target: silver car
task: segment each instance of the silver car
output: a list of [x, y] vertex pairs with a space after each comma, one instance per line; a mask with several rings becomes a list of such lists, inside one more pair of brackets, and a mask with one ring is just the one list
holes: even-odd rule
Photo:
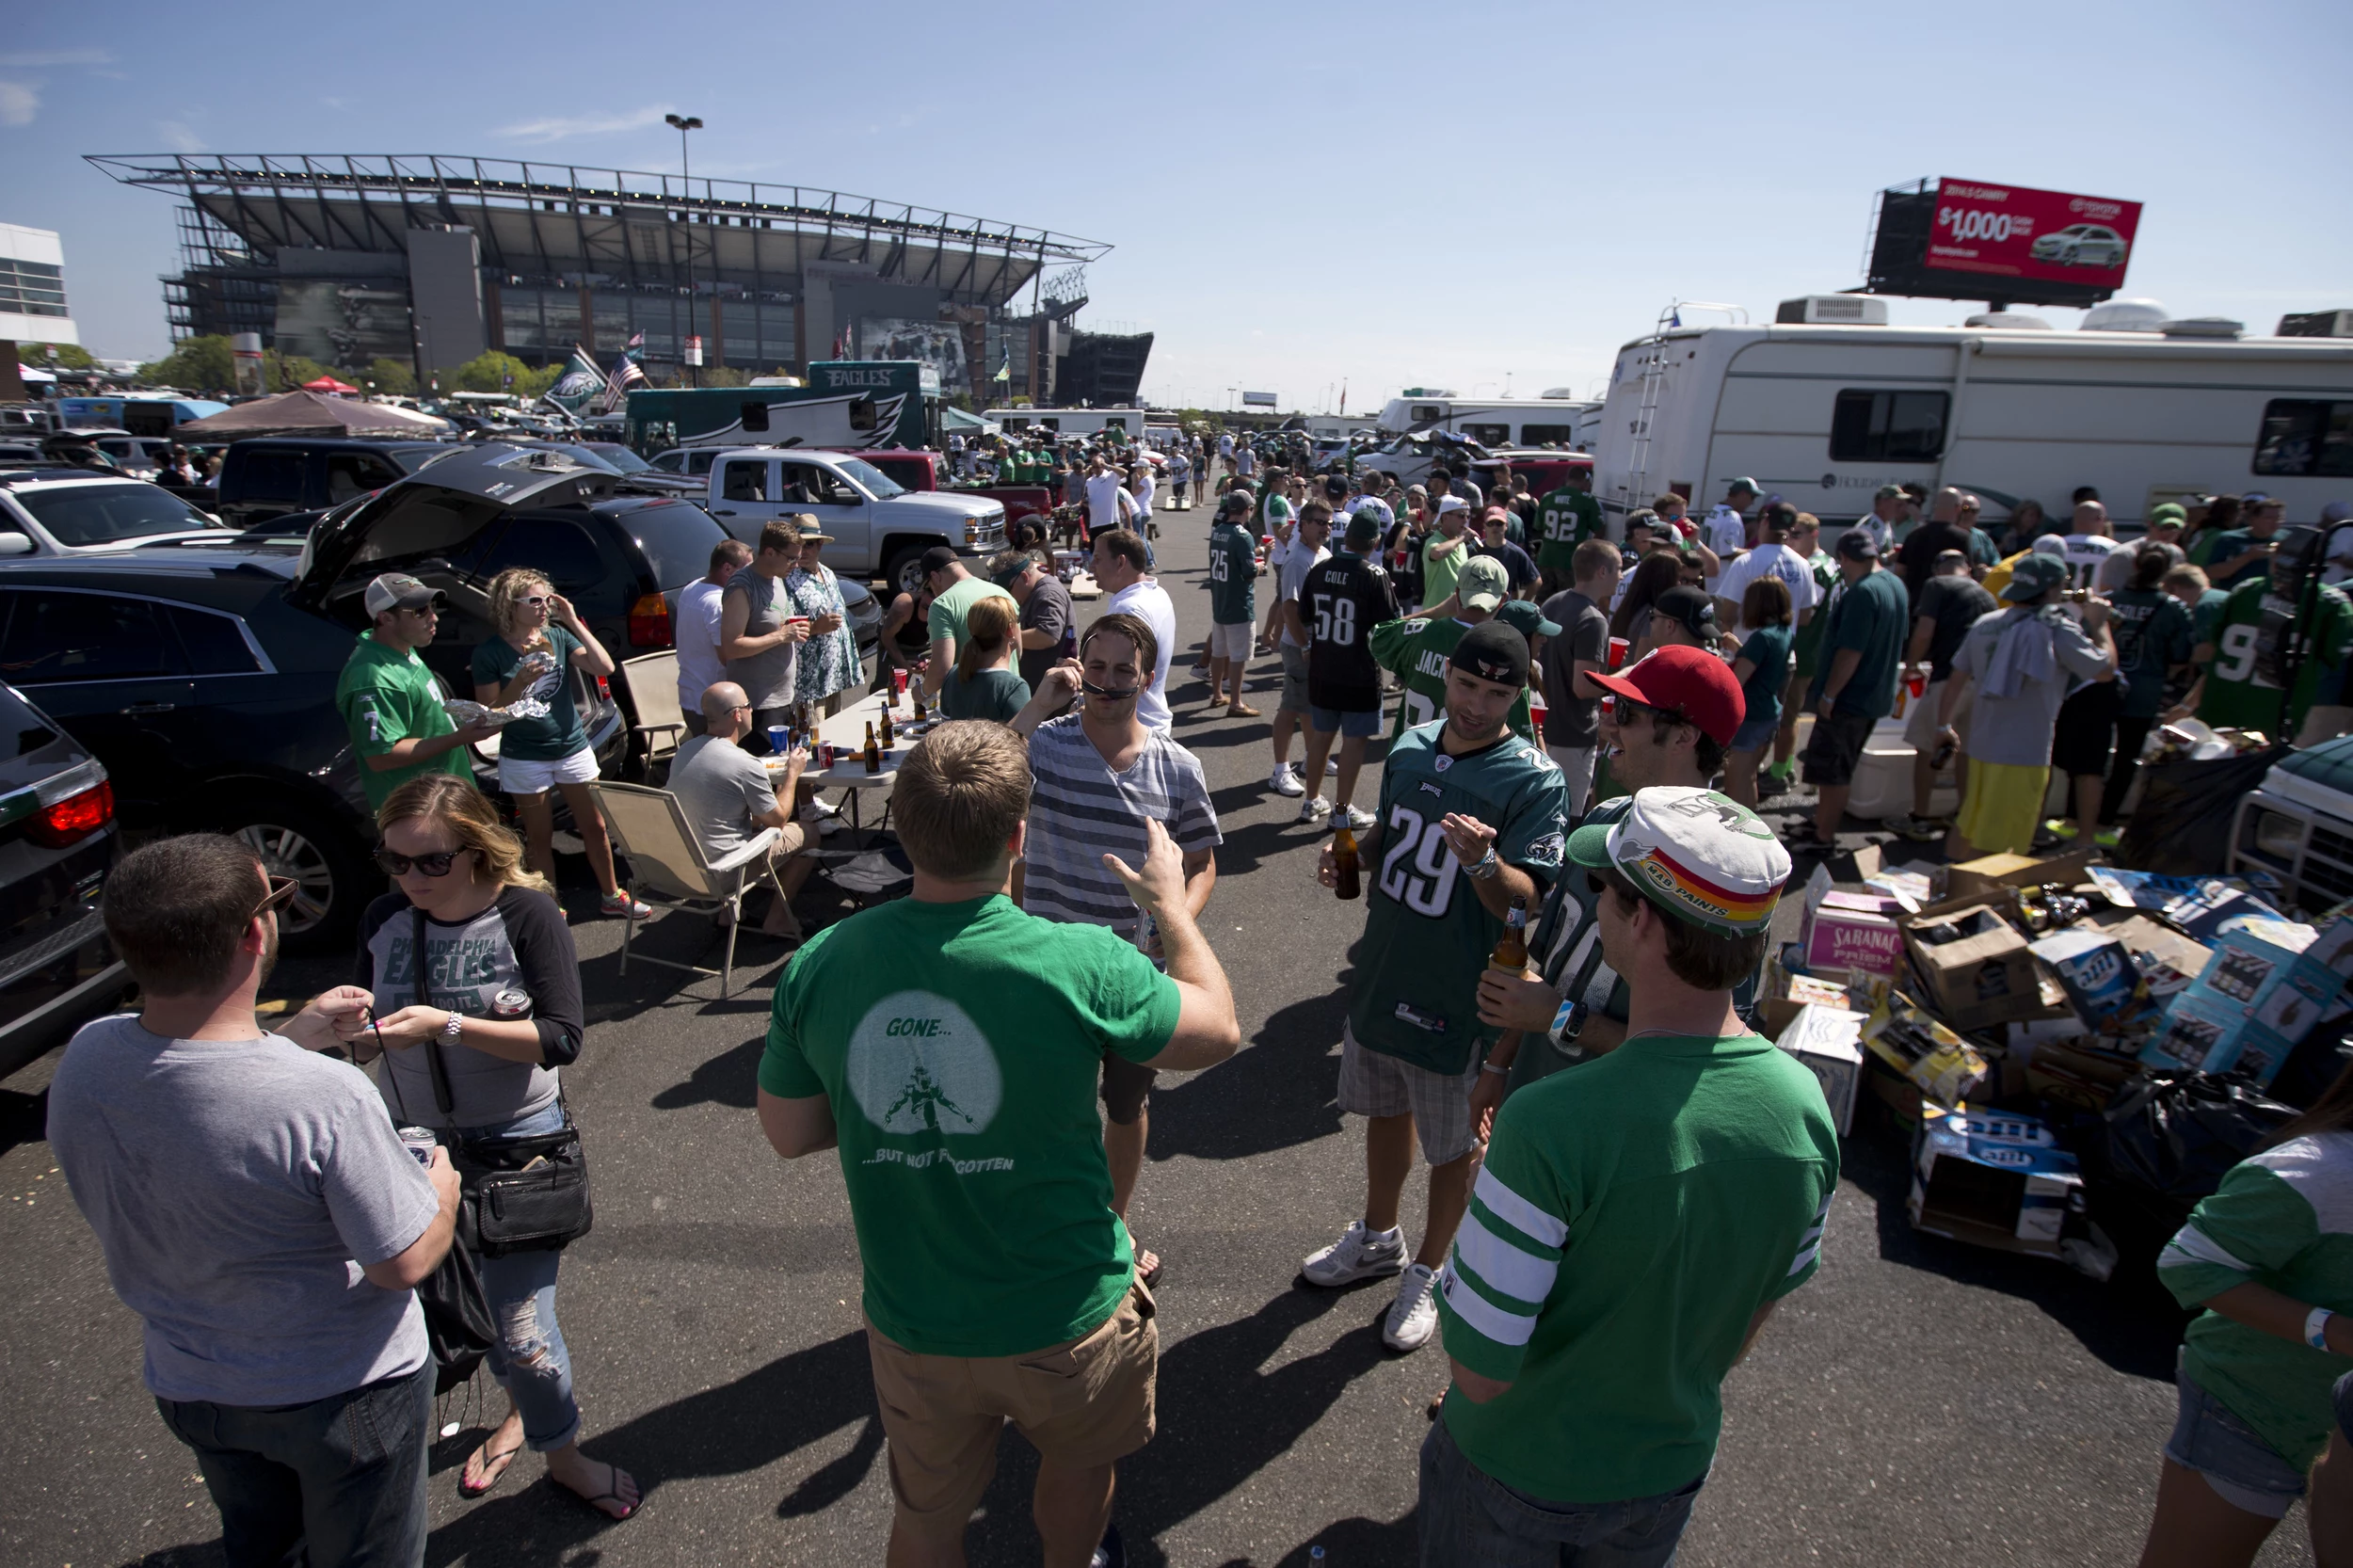
[[2077, 224], [2043, 234], [2033, 240], [2030, 249], [2033, 259], [2071, 266], [2078, 265], [2112, 268], [2124, 264], [2128, 245], [2112, 228], [2091, 224]]

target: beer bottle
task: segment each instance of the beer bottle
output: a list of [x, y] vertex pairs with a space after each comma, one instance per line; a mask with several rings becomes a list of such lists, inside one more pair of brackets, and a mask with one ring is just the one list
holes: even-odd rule
[[913, 722], [919, 726], [926, 722], [926, 706], [919, 692], [913, 696]]
[[880, 722], [880, 744], [882, 750], [887, 752], [893, 748], [895, 742], [890, 710], [887, 705], [882, 712]]
[[1362, 896], [1358, 845], [1353, 832], [1344, 823], [1336, 831], [1333, 850], [1336, 865], [1336, 890], [1340, 900], [1355, 900]]
[[1505, 928], [1491, 955], [1490, 967], [1518, 974], [1526, 971], [1529, 960], [1526, 937], [1528, 908], [1525, 897], [1514, 896], [1507, 915]]
[[874, 724], [871, 720], [867, 722], [863, 754], [865, 770], [870, 776], [881, 773], [881, 750], [878, 744]]

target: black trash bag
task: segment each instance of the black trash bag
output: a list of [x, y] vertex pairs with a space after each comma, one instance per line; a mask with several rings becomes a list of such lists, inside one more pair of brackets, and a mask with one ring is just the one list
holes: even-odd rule
[[2237, 804], [2291, 748], [2283, 745], [2244, 755], [2203, 761], [2182, 760], [2143, 768], [2143, 794], [2122, 834], [2116, 853], [2119, 863], [2132, 869], [2169, 875], [2214, 875], [2228, 865]]
[[468, 1382], [492, 1344], [495, 1329], [474, 1256], [456, 1239], [437, 1271], [417, 1288], [436, 1372], [436, 1397]]
[[2224, 1174], [2298, 1113], [2294, 1108], [2271, 1099], [2244, 1080], [2190, 1071], [2151, 1071], [2124, 1085], [2105, 1112], [2106, 1135], [2095, 1165], [2107, 1179], [2185, 1211], [2217, 1190]]

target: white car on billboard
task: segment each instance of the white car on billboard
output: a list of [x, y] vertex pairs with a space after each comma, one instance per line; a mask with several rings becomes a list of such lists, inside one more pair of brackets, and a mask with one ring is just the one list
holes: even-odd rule
[[2031, 243], [2032, 259], [2065, 265], [2113, 267], [2124, 264], [2128, 245], [2114, 229], [2101, 225], [2076, 224], [2041, 235]]

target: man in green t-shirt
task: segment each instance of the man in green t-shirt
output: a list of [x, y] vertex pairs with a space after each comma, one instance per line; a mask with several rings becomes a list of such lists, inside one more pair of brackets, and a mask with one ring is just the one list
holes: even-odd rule
[[1804, 754], [1807, 780], [1820, 790], [1811, 840], [1792, 838], [1797, 846], [1826, 850], [1833, 844], [1856, 768], [1874, 725], [1892, 711], [1897, 676], [1911, 616], [1909, 597], [1900, 576], [1881, 568], [1879, 548], [1867, 530], [1857, 528], [1841, 535], [1836, 552], [1845, 585], [1829, 610], [1809, 696], [1817, 721]]
[[1226, 978], [1188, 909], [1182, 855], [1155, 821], [1141, 871], [1112, 860], [1130, 896], [1158, 922], [1167, 973], [1111, 928], [1027, 916], [1008, 897], [1032, 782], [1020, 737], [999, 724], [971, 720], [942, 725], [912, 750], [895, 778], [892, 809], [915, 877], [910, 896], [849, 916], [803, 946], [776, 989], [757, 1101], [761, 1131], [785, 1160], [838, 1146], [864, 1272], [862, 1304], [896, 1509], [888, 1556], [892, 1562], [960, 1560], [963, 1529], [992, 1479], [1000, 1426], [1017, 1426], [1041, 1456], [1032, 1511], [1048, 1562], [1080, 1562], [1107, 1534], [1116, 1463], [1151, 1438], [1157, 1341], [1150, 1294], [1133, 1278], [1132, 1241], [1111, 1208], [1112, 1186], [1094, 1103], [1106, 1054], [1160, 1069], [1199, 1070], [1230, 1057], [1241, 1038]]
[[[2283, 533], [2264, 574], [2231, 590], [2208, 635], [2192, 654], [2206, 668], [2196, 717], [2211, 727], [2259, 730], [2276, 741], [2297, 740], [2308, 712], [2329, 693], [2333, 699], [2353, 632], [2353, 603], [2340, 588], [2320, 585], [2310, 597], [2310, 624], [2297, 625], [2306, 611], [2307, 580], [2321, 547], [2319, 531], [2301, 527]], [[2292, 692], [2283, 690], [2281, 678], [2292, 647], [2300, 641]]]
[[433, 642], [438, 629], [437, 593], [418, 579], [402, 573], [383, 573], [368, 583], [362, 600], [373, 620], [340, 674], [334, 699], [361, 764], [360, 777], [371, 809], [379, 808], [398, 785], [429, 773], [446, 773], [472, 782], [473, 776], [466, 748], [495, 733], [495, 726], [479, 724], [459, 728], [447, 715], [443, 688], [415, 651]]
[[2267, 559], [2281, 547], [2278, 535], [2284, 519], [2284, 502], [2257, 494], [2245, 498], [2247, 527], [2205, 532], [2193, 543], [2189, 561], [2205, 568], [2214, 586], [2228, 591], [2250, 582], [2262, 582]]
[[[1231, 715], [1257, 719], [1262, 713], [1243, 701], [1243, 680], [1255, 636], [1255, 582], [1257, 572], [1256, 544], [1243, 523], [1251, 509], [1247, 495], [1234, 490], [1225, 497], [1209, 540], [1209, 584], [1213, 622], [1208, 647], [1211, 709], [1228, 705]], [[1225, 688], [1230, 675], [1231, 694]]]
[[1538, 505], [1536, 564], [1543, 574], [1540, 597], [1546, 599], [1573, 584], [1573, 554], [1577, 545], [1603, 533], [1603, 520], [1598, 502], [1591, 495], [1592, 471], [1572, 469], [1561, 487], [1543, 497]]
[[[1435, 720], [1445, 708], [1449, 662], [1456, 646], [1470, 628], [1490, 619], [1508, 596], [1508, 581], [1503, 564], [1493, 557], [1478, 556], [1465, 563], [1452, 596], [1422, 616], [1387, 621], [1374, 627], [1368, 643], [1374, 661], [1401, 680], [1402, 691], [1392, 731], [1393, 743], [1408, 729]], [[1514, 733], [1534, 739], [1526, 693], [1514, 703], [1508, 723]]]
[[1445, 601], [1454, 594], [1456, 579], [1465, 562], [1475, 554], [1475, 546], [1468, 533], [1472, 514], [1468, 502], [1458, 496], [1449, 495], [1438, 501], [1434, 526], [1421, 545], [1422, 585], [1421, 605], [1426, 608]]
[[1437, 1294], [1453, 1384], [1421, 1453], [1419, 1526], [1424, 1563], [1595, 1561], [1663, 1563], [1672, 1554], [1716, 1454], [1723, 1380], [1752, 1346], [1779, 1300], [1815, 1275], [1840, 1166], [1837, 1138], [1819, 1088], [1805, 1066], [1750, 1030], [1732, 1005], [1732, 981], [1755, 969], [1791, 863], [1768, 825], [1724, 795], [1702, 788], [1645, 788], [1614, 824], [1584, 825], [1570, 840], [1571, 874], [1595, 877], [1602, 954], [1629, 983], [1625, 1043], [1602, 1059], [1523, 1089], [1504, 1103]]
[[952, 547], [938, 545], [926, 552], [920, 562], [926, 585], [934, 595], [927, 617], [927, 630], [931, 642], [930, 659], [921, 678], [925, 696], [936, 697], [967, 636], [967, 616], [973, 602], [995, 596], [1012, 600], [1013, 595], [988, 579], [973, 575]]

